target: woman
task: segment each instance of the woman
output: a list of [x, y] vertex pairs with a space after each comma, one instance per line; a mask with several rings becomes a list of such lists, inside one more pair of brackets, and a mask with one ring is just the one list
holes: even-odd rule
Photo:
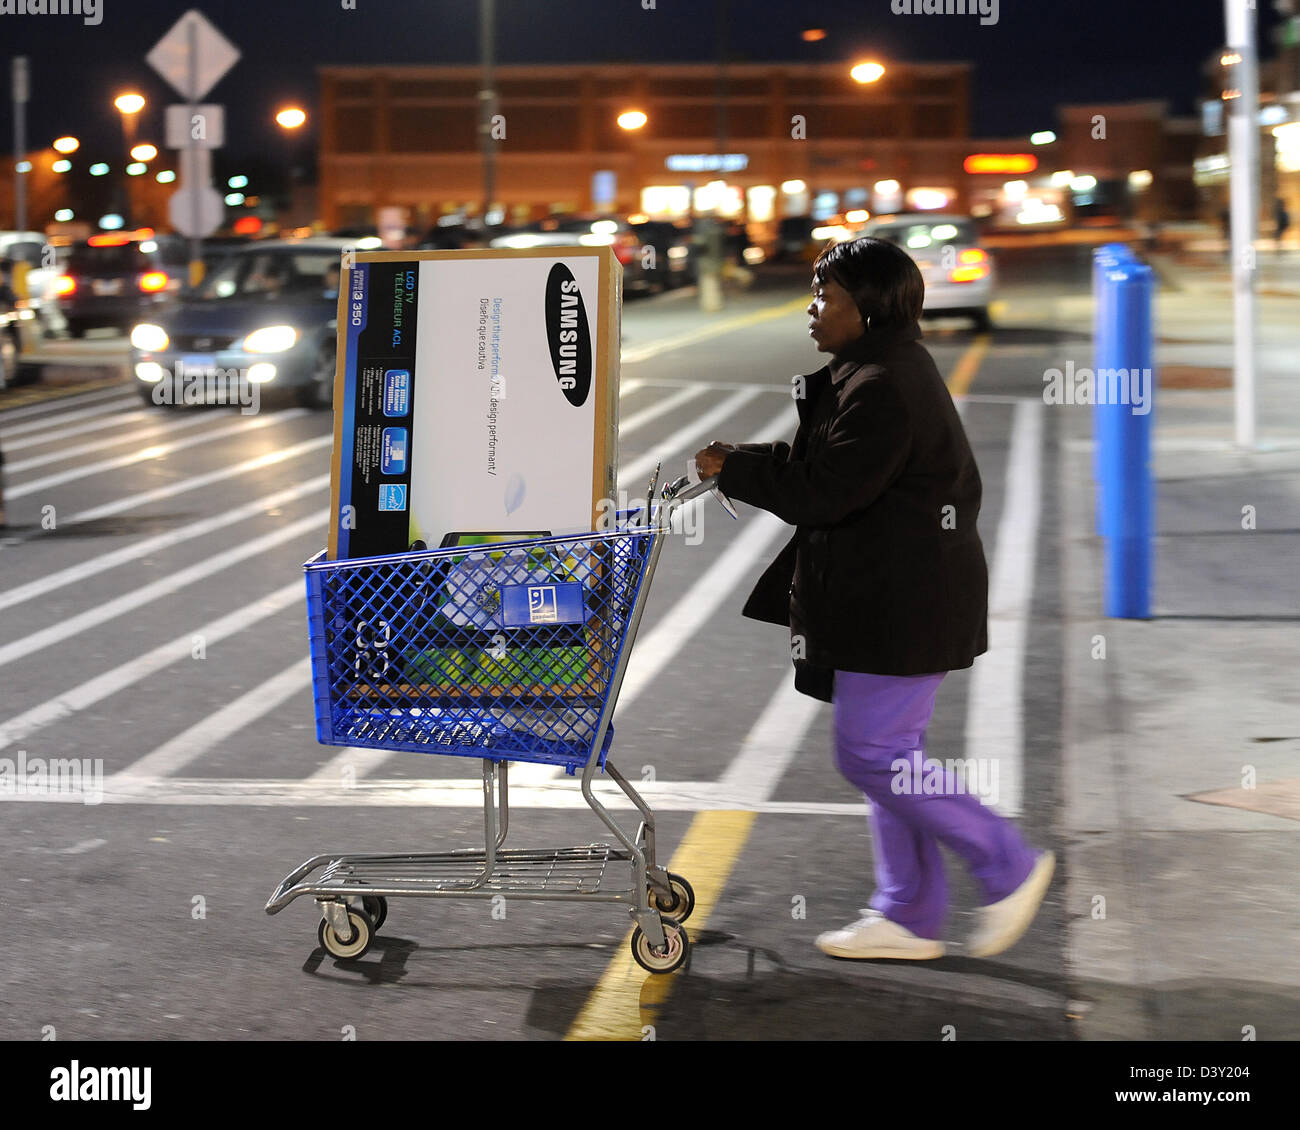
[[819, 936], [816, 943], [827, 954], [851, 958], [938, 958], [945, 952], [941, 939], [948, 898], [939, 844], [944, 844], [964, 859], [985, 896], [978, 928], [965, 950], [976, 957], [1001, 953], [1024, 935], [1044, 896], [1055, 865], [1052, 853], [1034, 854], [1009, 822], [947, 778], [942, 792], [920, 789], [924, 738], [940, 683], [949, 670], [968, 668], [986, 649], [987, 566], [976, 527], [982, 482], [955, 407], [928, 351], [918, 343], [925, 287], [918, 267], [901, 248], [881, 240], [864, 238], [828, 247], [815, 262], [809, 333], [830, 364], [795, 385], [800, 423], [792, 444], [712, 444], [695, 455], [700, 477], [718, 476], [722, 493], [773, 513], [798, 529], [750, 595], [744, 615], [791, 627], [797, 689], [833, 704], [837, 767], [870, 801], [877, 890], [857, 923]]

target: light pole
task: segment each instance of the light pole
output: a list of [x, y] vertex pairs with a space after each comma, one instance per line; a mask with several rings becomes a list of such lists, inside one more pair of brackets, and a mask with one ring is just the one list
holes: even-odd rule
[[25, 135], [27, 103], [29, 99], [28, 64], [27, 57], [15, 57], [12, 64], [12, 93], [14, 121], [15, 201], [15, 229], [21, 232], [26, 230], [26, 181], [27, 169], [23, 167], [26, 162], [26, 139]]
[[[114, 105], [120, 113], [123, 127], [124, 147], [128, 153], [134, 146], [137, 116], [146, 104], [145, 99], [137, 93], [128, 92], [116, 97]], [[124, 221], [124, 227], [129, 228], [133, 226], [129, 178], [124, 169], [122, 183], [123, 204], [121, 213]]]
[[483, 198], [482, 219], [485, 241], [487, 236], [487, 219], [495, 194], [495, 164], [494, 141], [492, 134], [492, 120], [495, 114], [496, 96], [494, 76], [495, 0], [480, 0], [480, 42], [482, 75], [479, 94], [480, 108], [480, 121], [479, 125], [483, 164]]
[[1253, 449], [1256, 439], [1255, 395], [1255, 240], [1258, 230], [1259, 187], [1258, 72], [1255, 22], [1257, 14], [1253, 0], [1225, 0], [1228, 48], [1220, 59], [1225, 71], [1223, 98], [1227, 105], [1230, 148], [1231, 220], [1234, 308], [1234, 352], [1235, 439], [1239, 446]]
[[307, 121], [307, 113], [298, 106], [290, 106], [279, 109], [274, 120], [290, 139], [290, 164], [288, 212], [291, 220], [295, 219], [296, 190], [300, 172], [299, 163], [302, 147], [299, 132]]
[[[722, 273], [723, 263], [723, 240], [722, 223], [719, 211], [722, 196], [721, 192], [715, 192], [713, 207], [701, 219], [704, 239], [695, 241], [705, 249], [697, 273], [700, 308], [707, 312], [717, 312], [723, 308]], [[716, 75], [716, 92], [715, 147], [720, 169], [727, 147], [727, 81], [726, 68], [727, 46], [727, 0], [717, 0], [717, 18], [718, 63]], [[694, 189], [692, 185], [692, 212], [694, 209]]]

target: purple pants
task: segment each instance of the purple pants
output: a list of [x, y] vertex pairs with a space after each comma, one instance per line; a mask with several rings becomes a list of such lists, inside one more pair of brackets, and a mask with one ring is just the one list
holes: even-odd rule
[[1030, 875], [1036, 856], [1012, 823], [957, 786], [954, 774], [924, 773], [922, 759], [926, 732], [944, 673], [916, 676], [885, 676], [836, 670], [832, 705], [838, 770], [866, 795], [871, 804], [870, 821], [874, 844], [876, 887], [868, 905], [922, 938], [939, 939], [942, 933], [949, 898], [939, 843], [960, 855], [983, 891], [985, 903], [997, 901], [1012, 893]]

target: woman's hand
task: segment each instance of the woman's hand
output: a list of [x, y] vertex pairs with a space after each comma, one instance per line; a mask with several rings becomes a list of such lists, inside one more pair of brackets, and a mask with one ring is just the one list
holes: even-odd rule
[[696, 471], [702, 481], [717, 475], [720, 471], [727, 454], [735, 450], [735, 446], [714, 441], [708, 447], [697, 452], [695, 456]]

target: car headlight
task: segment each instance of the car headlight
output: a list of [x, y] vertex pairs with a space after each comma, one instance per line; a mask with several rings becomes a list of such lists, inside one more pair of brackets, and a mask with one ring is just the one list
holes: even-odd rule
[[130, 342], [133, 347], [144, 352], [159, 352], [168, 348], [169, 338], [165, 330], [158, 325], [145, 323], [136, 325], [132, 330], [130, 336]]
[[298, 339], [298, 332], [294, 327], [286, 325], [277, 325], [258, 329], [247, 335], [242, 343], [242, 349], [247, 352], [260, 353], [272, 353], [285, 351], [293, 347]]

